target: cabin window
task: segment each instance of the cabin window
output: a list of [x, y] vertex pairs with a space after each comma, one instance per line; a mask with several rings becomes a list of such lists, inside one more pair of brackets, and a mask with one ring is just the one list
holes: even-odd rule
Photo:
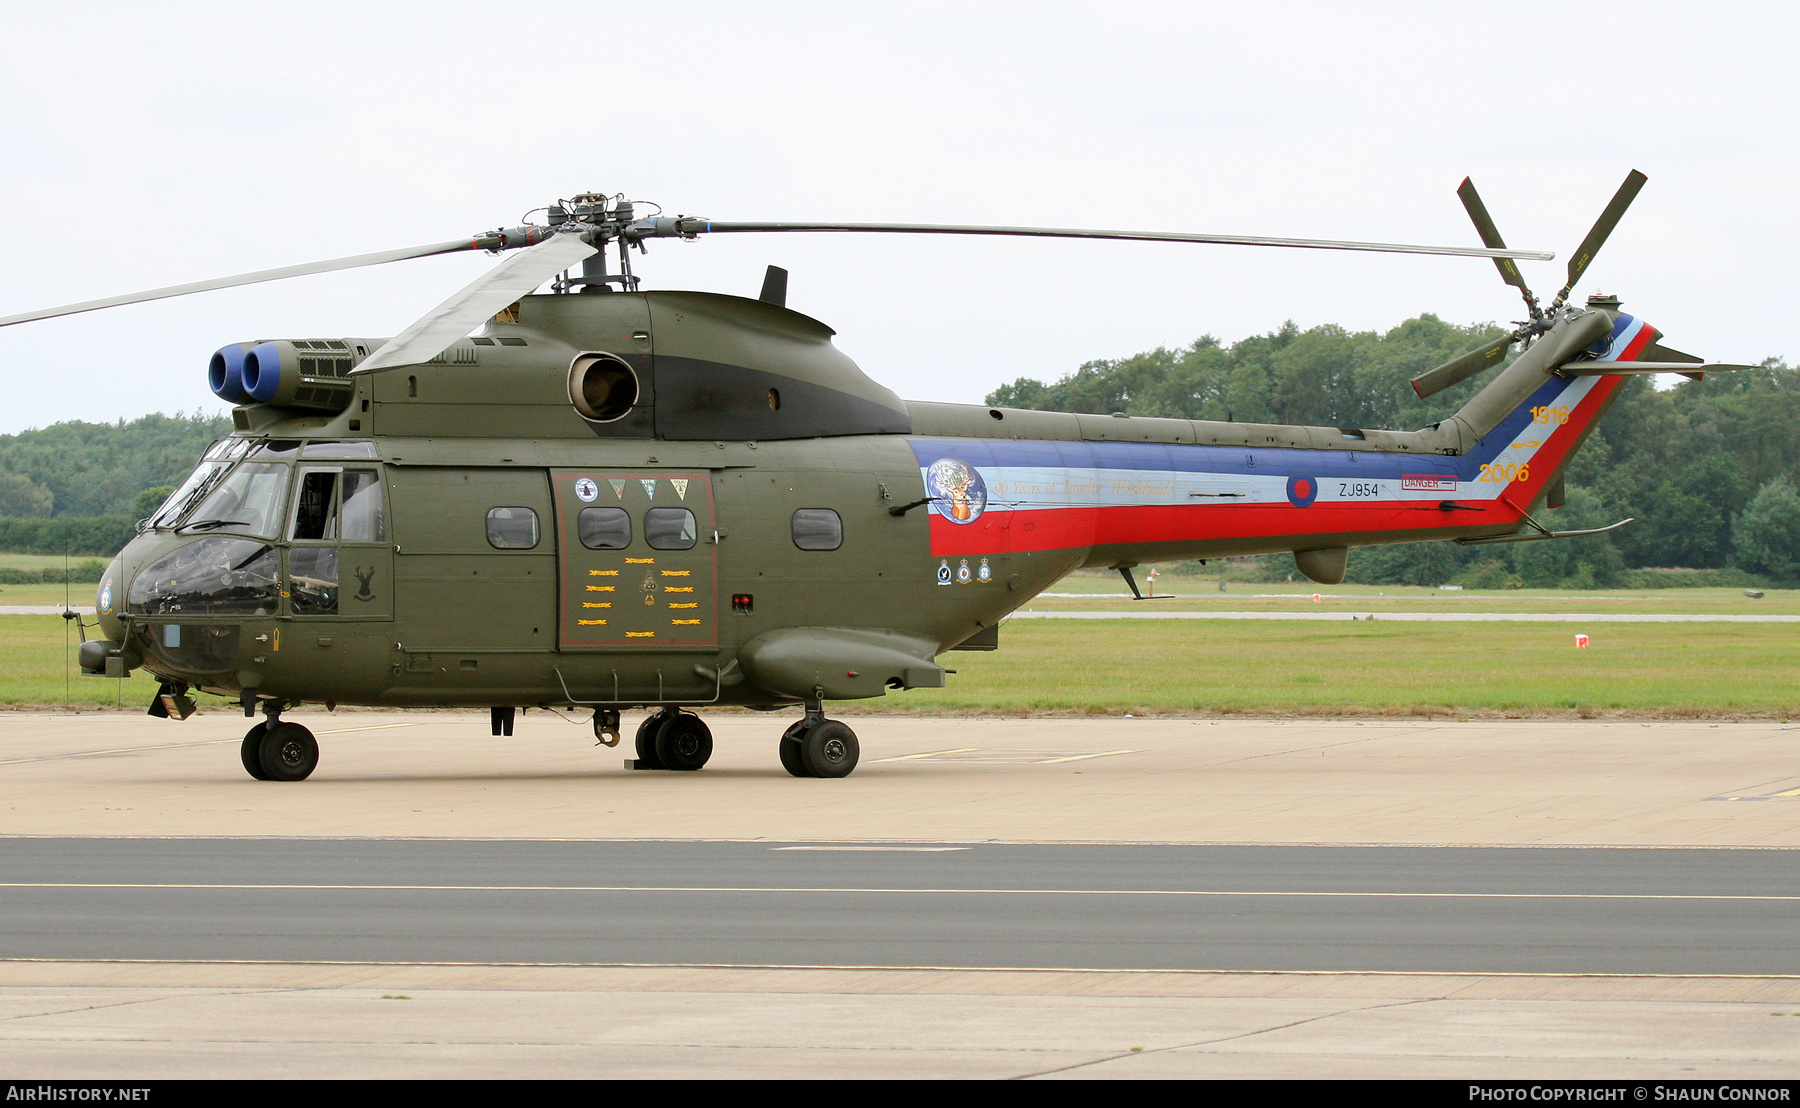
[[486, 518], [486, 531], [489, 544], [497, 549], [532, 549], [538, 545], [540, 536], [539, 524], [536, 512], [528, 507], [516, 506], [490, 508]]
[[647, 543], [654, 549], [669, 550], [683, 550], [692, 548], [697, 543], [697, 526], [693, 513], [685, 508], [652, 508], [646, 511], [644, 518], [644, 530]]
[[578, 531], [580, 542], [589, 549], [623, 549], [630, 545], [632, 538], [631, 520], [627, 512], [617, 507], [586, 507], [578, 515]]
[[798, 549], [811, 551], [829, 551], [839, 549], [843, 540], [843, 527], [838, 513], [831, 509], [804, 508], [794, 511], [791, 521], [791, 531], [793, 542]]

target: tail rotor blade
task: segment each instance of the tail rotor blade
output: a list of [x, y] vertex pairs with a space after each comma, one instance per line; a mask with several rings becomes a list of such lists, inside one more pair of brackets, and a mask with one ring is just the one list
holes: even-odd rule
[[1634, 169], [1630, 173], [1569, 261], [1567, 283], [1558, 296], [1559, 301], [1567, 297], [1647, 180], [1646, 175]]
[[[1489, 249], [1505, 250], [1505, 244], [1493, 220], [1485, 207], [1470, 178], [1465, 178], [1457, 193], [1476, 228], [1484, 245]], [[1510, 258], [1496, 257], [1494, 261], [1504, 282], [1521, 289], [1528, 303], [1535, 302], [1514, 260]]]
[[1411, 384], [1420, 398], [1427, 398], [1501, 363], [1514, 339], [1513, 335], [1506, 335], [1466, 354], [1425, 372], [1412, 380]]

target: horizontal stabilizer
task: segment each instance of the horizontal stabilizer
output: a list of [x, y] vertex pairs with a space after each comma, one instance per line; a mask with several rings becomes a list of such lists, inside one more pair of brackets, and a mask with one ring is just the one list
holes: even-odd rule
[[1758, 367], [1736, 364], [1676, 361], [1657, 362], [1647, 361], [1584, 361], [1564, 364], [1556, 371], [1565, 376], [1619, 375], [1675, 373], [1699, 378], [1704, 372], [1750, 370]]

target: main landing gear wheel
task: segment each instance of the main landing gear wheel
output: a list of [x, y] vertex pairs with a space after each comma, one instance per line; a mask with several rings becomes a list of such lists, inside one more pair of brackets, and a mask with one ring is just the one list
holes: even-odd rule
[[288, 722], [265, 724], [258, 746], [259, 762], [264, 779], [276, 781], [300, 781], [308, 777], [316, 767], [319, 755], [317, 743], [311, 732], [299, 724]]
[[636, 732], [634, 742], [638, 767], [642, 769], [667, 769], [657, 752], [656, 745], [657, 734], [667, 720], [665, 712], [659, 711], [646, 717], [640, 724]]
[[704, 766], [713, 751], [713, 741], [708, 727], [699, 717], [691, 713], [677, 711], [655, 732], [654, 749], [657, 758], [666, 769], [682, 771], [698, 770]]
[[240, 752], [242, 764], [249, 775], [258, 780], [269, 780], [260, 762], [260, 754], [261, 742], [267, 729], [267, 723], [258, 723], [249, 730], [242, 743]]
[[851, 728], [839, 721], [827, 719], [814, 720], [804, 719], [787, 728], [779, 744], [780, 757], [785, 770], [797, 777], [840, 778], [848, 776], [854, 769], [859, 759], [860, 751], [858, 740]]

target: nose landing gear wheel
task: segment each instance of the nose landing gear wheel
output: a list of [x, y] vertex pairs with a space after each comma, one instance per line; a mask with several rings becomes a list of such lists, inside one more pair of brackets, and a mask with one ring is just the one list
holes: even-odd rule
[[260, 760], [261, 741], [267, 729], [267, 723], [258, 723], [249, 730], [242, 743], [240, 752], [242, 764], [249, 775], [258, 780], [269, 780], [262, 767]]
[[859, 743], [853, 731], [840, 721], [828, 720], [808, 730], [800, 745], [804, 762], [811, 776], [822, 778], [840, 778], [848, 776], [854, 769], [859, 759]]
[[654, 745], [655, 754], [664, 767], [671, 770], [690, 771], [702, 768], [712, 753], [713, 743], [709, 728], [699, 717], [690, 713], [678, 712], [669, 718], [655, 734]]
[[260, 766], [266, 779], [277, 781], [300, 781], [309, 776], [316, 767], [318, 760], [318, 748], [314, 735], [303, 726], [288, 721], [266, 726], [260, 740], [258, 753]]

